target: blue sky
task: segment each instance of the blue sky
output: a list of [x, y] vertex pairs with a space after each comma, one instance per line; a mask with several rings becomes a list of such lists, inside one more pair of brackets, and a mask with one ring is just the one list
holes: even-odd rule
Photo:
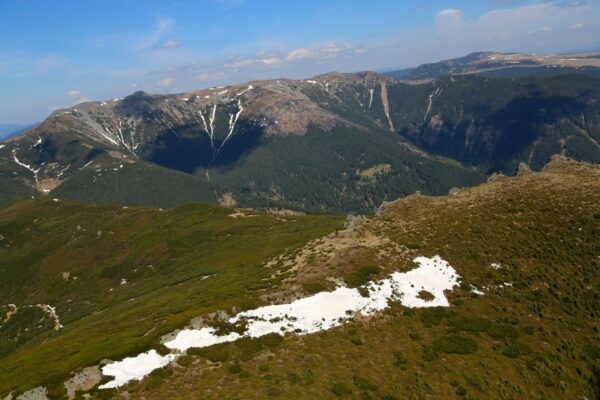
[[167, 93], [201, 88], [213, 85], [279, 77], [302, 78], [329, 71], [377, 70], [409, 66], [467, 54], [472, 51], [557, 52], [576, 50], [600, 50], [600, 3], [596, 0], [417, 0], [413, 1], [387, 0], [276, 1], [268, 0], [102, 0], [0, 0], [0, 123], [23, 123], [41, 120], [53, 110], [90, 99], [97, 100], [126, 95], [137, 90]]

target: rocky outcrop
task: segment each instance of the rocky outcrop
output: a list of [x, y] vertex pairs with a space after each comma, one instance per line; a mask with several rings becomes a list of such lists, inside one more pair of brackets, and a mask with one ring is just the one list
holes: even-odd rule
[[69, 400], [74, 399], [77, 391], [88, 391], [92, 389], [98, 385], [102, 379], [102, 375], [99, 366], [94, 366], [92, 367], [84, 368], [83, 370], [77, 373], [71, 378], [64, 383], [64, 385], [67, 391], [67, 396]]

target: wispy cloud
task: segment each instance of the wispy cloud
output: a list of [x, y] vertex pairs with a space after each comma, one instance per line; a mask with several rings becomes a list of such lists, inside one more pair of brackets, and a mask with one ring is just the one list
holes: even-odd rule
[[144, 35], [135, 43], [134, 48], [137, 50], [145, 50], [150, 48], [155, 47], [159, 44], [166, 34], [170, 32], [174, 24], [173, 20], [169, 18], [159, 18], [156, 23], [154, 29], [150, 32]]
[[172, 86], [175, 80], [174, 78], [170, 77], [166, 78], [165, 78], [156, 82], [157, 86], [162, 87], [168, 87]]
[[305, 48], [300, 48], [292, 50], [288, 53], [286, 59], [289, 61], [301, 60], [303, 59], [310, 58], [315, 56], [315, 51], [314, 53], [311, 49]]
[[458, 33], [463, 29], [465, 21], [464, 20], [464, 16], [462, 11], [458, 9], [445, 9], [437, 13], [436, 20], [436, 27], [438, 35], [443, 36], [450, 35], [454, 35]]
[[209, 1], [213, 3], [223, 7], [223, 8], [228, 9], [236, 8], [240, 6], [245, 3], [245, 0], [211, 0]]
[[8, 56], [0, 57], [0, 71], [8, 75], [16, 77], [24, 77], [41, 76], [53, 71], [65, 68], [70, 63], [69, 59], [59, 54], [49, 54], [35, 57], [25, 53], [18, 53]]
[[161, 45], [161, 48], [164, 49], [178, 48], [182, 46], [181, 45], [180, 42], [170, 39], [172, 40], [168, 40]]

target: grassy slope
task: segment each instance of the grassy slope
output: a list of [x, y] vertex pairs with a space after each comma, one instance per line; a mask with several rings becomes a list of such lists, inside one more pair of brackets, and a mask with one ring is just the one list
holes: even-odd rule
[[[105, 357], [116, 359], [146, 349], [156, 343], [158, 337], [183, 325], [193, 316], [232, 306], [247, 307], [254, 306], [261, 291], [277, 285], [279, 278], [271, 278], [271, 272], [261, 267], [264, 262], [285, 249], [293, 248], [339, 228], [341, 221], [339, 217], [280, 217], [265, 215], [243, 218], [230, 218], [232, 210], [214, 206], [194, 205], [163, 211], [142, 208], [102, 207], [47, 200], [27, 200], [0, 210], [0, 232], [3, 236], [0, 246], [0, 305], [14, 303], [20, 307], [29, 304], [46, 303], [56, 307], [64, 328], [59, 333], [47, 329], [20, 347], [11, 342], [8, 332], [0, 330], [0, 340], [5, 353], [0, 356], [0, 397], [12, 390], [24, 390], [43, 383], [60, 382], [74, 369], [95, 364]], [[32, 327], [31, 321], [21, 321], [23, 330]]]
[[[212, 350], [185, 359], [186, 367], [169, 367], [127, 388], [132, 398], [208, 399], [273, 397], [307, 399], [324, 398], [388, 399], [419, 398], [539, 398], [595, 398], [599, 395], [598, 370], [600, 363], [599, 319], [600, 255], [600, 168], [573, 163], [554, 162], [552, 167], [541, 173], [501, 180], [474, 188], [454, 196], [439, 198], [414, 196], [398, 201], [366, 224], [366, 231], [392, 240], [376, 258], [369, 249], [356, 247], [339, 255], [330, 253], [323, 255], [325, 262], [315, 266], [351, 276], [356, 267], [365, 263], [380, 265], [385, 272], [412, 268], [409, 260], [417, 254], [431, 256], [437, 253], [450, 262], [464, 278], [464, 284], [449, 296], [453, 305], [450, 309], [413, 310], [395, 307], [383, 315], [349, 324], [329, 332], [300, 337], [288, 336], [282, 343], [266, 342], [257, 347], [247, 343], [217, 346]], [[472, 283], [487, 292], [484, 296], [476, 296], [468, 288]], [[504, 267], [498, 271], [489, 266], [495, 261]], [[394, 244], [405, 250], [393, 255]], [[513, 283], [512, 287], [498, 287], [505, 282]]]

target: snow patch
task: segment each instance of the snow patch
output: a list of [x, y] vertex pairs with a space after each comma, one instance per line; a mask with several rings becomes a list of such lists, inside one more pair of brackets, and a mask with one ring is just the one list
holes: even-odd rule
[[207, 347], [218, 344], [232, 342], [241, 338], [242, 336], [235, 332], [227, 335], [219, 336], [213, 328], [207, 327], [199, 329], [188, 329], [180, 331], [174, 339], [164, 344], [172, 350], [186, 351], [190, 348], [200, 348]]
[[255, 88], [251, 85], [249, 85], [248, 88], [236, 94], [236, 96], [240, 96], [242, 95], [248, 91], [253, 89]]
[[116, 388], [125, 384], [133, 380], [140, 380], [154, 370], [164, 367], [177, 357], [172, 354], [162, 356], [154, 350], [149, 351], [138, 355], [134, 357], [129, 357], [117, 362], [107, 365], [102, 368], [103, 375], [115, 377], [113, 380], [100, 386], [99, 389], [105, 389]]
[[31, 166], [22, 162], [18, 159], [16, 154], [16, 150], [13, 150], [12, 153], [14, 162], [27, 169], [33, 173], [35, 181], [37, 182], [38, 178], [38, 172], [40, 171], [41, 167], [37, 169], [35, 169]]
[[485, 293], [477, 288], [477, 287], [471, 285], [471, 292], [472, 292], [477, 295], [480, 296], [484, 295]]
[[239, 117], [244, 109], [242, 106], [241, 102], [238, 98], [238, 110], [236, 114], [232, 114], [230, 115], [229, 124], [229, 131], [227, 135], [223, 141], [219, 149], [220, 150], [227, 142], [231, 137], [233, 134], [234, 129], [239, 118]]
[[[364, 297], [357, 288], [338, 287], [335, 291], [319, 293], [310, 297], [300, 299], [288, 304], [271, 305], [240, 313], [228, 321], [233, 324], [245, 321], [247, 329], [243, 335], [254, 338], [273, 333], [282, 334], [286, 332], [294, 332], [300, 334], [308, 334], [330, 329], [340, 325], [352, 317], [355, 312], [368, 316], [388, 308], [390, 302], [397, 301], [408, 308], [435, 307], [448, 307], [449, 303], [444, 294], [444, 290], [449, 290], [458, 285], [459, 275], [449, 264], [438, 256], [432, 258], [418, 257], [414, 260], [420, 267], [407, 272], [396, 272], [386, 279], [368, 284], [363, 287], [368, 291], [368, 296]], [[213, 328], [207, 327], [200, 329], [188, 329], [180, 331], [174, 339], [165, 343], [169, 349], [184, 351], [190, 348], [200, 348], [236, 340], [243, 336], [236, 333], [220, 337], [215, 337]], [[418, 293], [425, 289], [435, 297], [430, 302], [420, 298]]]
[[212, 111], [210, 115], [209, 116], [209, 121], [208, 125], [206, 119], [204, 116], [202, 111], [197, 111], [200, 115], [204, 125], [205, 130], [209, 136], [212, 149], [215, 150], [214, 141], [214, 124], [217, 108], [217, 104], [215, 104], [212, 109]]
[[79, 169], [82, 170], [89, 166], [94, 160], [92, 160], [90, 161], [84, 165], [84, 166]]
[[63, 328], [63, 326], [60, 322], [59, 318], [56, 312], [56, 308], [51, 306], [47, 304], [37, 304], [36, 306], [38, 307], [47, 313], [54, 321], [54, 331], [58, 331]]
[[[174, 352], [163, 357], [153, 350], [102, 367], [102, 373], [107, 376], [113, 376], [113, 380], [101, 386], [100, 389], [116, 388], [125, 384], [132, 380], [140, 380], [154, 370], [165, 366], [178, 357], [178, 352], [183, 352], [191, 348], [203, 348], [222, 343], [232, 342], [244, 337], [254, 338], [274, 333], [281, 335], [291, 332], [301, 335], [327, 330], [341, 325], [352, 318], [355, 313], [369, 316], [388, 308], [391, 302], [399, 302], [408, 308], [435, 307], [448, 307], [449, 303], [443, 292], [458, 286], [460, 277], [453, 267], [439, 256], [429, 257], [418, 257], [413, 260], [419, 266], [411, 271], [393, 273], [389, 278], [369, 283], [361, 288], [368, 293], [365, 298], [359, 289], [340, 286], [332, 292], [324, 292], [286, 304], [270, 305], [240, 313], [229, 319], [229, 323], [245, 323], [246, 331], [242, 334], [234, 332], [219, 337], [213, 327], [180, 330], [173, 339], [163, 344]], [[434, 299], [429, 301], [420, 298], [419, 293], [424, 290], [434, 295]]]

